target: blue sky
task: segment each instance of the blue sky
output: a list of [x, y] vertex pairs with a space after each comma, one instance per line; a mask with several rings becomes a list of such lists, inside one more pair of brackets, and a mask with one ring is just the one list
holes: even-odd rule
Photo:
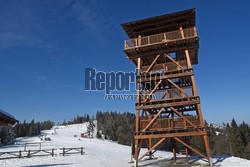
[[250, 25], [249, 19], [250, 15], [250, 1], [189, 0], [167, 0], [163, 1], [157, 0], [119, 1], [111, 0], [107, 1], [101, 0], [82, 1], [62, 0], [33, 1], [29, 0], [17, 1], [0, 0], [0, 108], [12, 114], [20, 121], [34, 119], [40, 121], [50, 119], [58, 122], [86, 113], [94, 115], [97, 110], [127, 111], [134, 112], [134, 100], [103, 100], [105, 92], [84, 92], [84, 69], [88, 67], [107, 72], [112, 71], [123, 71], [128, 72], [134, 70], [134, 66], [123, 53], [123, 41], [128, 38], [120, 26], [121, 23], [192, 8], [196, 8], [198, 34], [200, 35], [199, 65], [195, 67], [195, 75], [204, 117], [207, 121], [217, 123], [230, 122], [233, 117], [239, 122], [245, 121], [250, 124], [250, 106], [249, 69], [250, 57], [249, 53]]

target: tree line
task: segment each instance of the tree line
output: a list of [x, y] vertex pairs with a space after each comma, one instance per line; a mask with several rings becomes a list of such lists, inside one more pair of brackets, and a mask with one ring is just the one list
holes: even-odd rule
[[41, 122], [35, 122], [35, 121], [33, 118], [32, 121], [29, 123], [27, 123], [25, 119], [23, 122], [24, 123], [19, 123], [15, 125], [13, 129], [15, 134], [16, 139], [17, 138], [20, 137], [24, 137], [29, 136], [27, 137], [35, 136], [40, 134], [42, 130], [46, 130], [50, 129], [54, 126], [54, 122], [49, 120]]
[[218, 127], [214, 126], [211, 124], [206, 124], [210, 145], [211, 153], [215, 155], [226, 155], [239, 157], [247, 159], [250, 159], [250, 128], [248, 124], [243, 121], [242, 123], [238, 125], [235, 120], [236, 119], [232, 119], [231, 123], [223, 123], [223, 127]]
[[111, 141], [116, 141], [120, 144], [129, 145], [133, 142], [133, 138], [135, 122], [135, 115], [131, 113], [127, 112], [121, 113], [115, 111], [115, 112], [110, 111], [112, 112], [107, 111], [105, 112], [97, 111], [96, 115], [97, 125], [97, 137], [100, 138], [103, 136], [106, 139], [113, 140]]
[[93, 120], [96, 118], [92, 117], [92, 119], [89, 114], [85, 114], [82, 116], [78, 115], [72, 119], [71, 119], [67, 121], [64, 119], [63, 123], [60, 125], [66, 125], [77, 124], [87, 122], [91, 121], [89, 120]]
[[[244, 122], [238, 125], [234, 119], [232, 119], [231, 123], [223, 123], [223, 126], [216, 126], [213, 124], [209, 124], [205, 122], [206, 129], [207, 129], [210, 148], [212, 155], [223, 155], [234, 156], [243, 158], [250, 159], [250, 128], [248, 124]], [[108, 111], [104, 112], [98, 110], [96, 114], [97, 126], [97, 137], [107, 139], [118, 142], [119, 144], [130, 145], [133, 143], [134, 132], [135, 126], [135, 114], [128, 112], [124, 112], [124, 113]], [[0, 134], [0, 145], [6, 145], [14, 143], [14, 139], [18, 137], [31, 136], [39, 135], [42, 130], [50, 129], [54, 126], [54, 122], [50, 121], [50, 120], [42, 122], [35, 122], [34, 119], [29, 123], [23, 120], [23, 123], [18, 123], [12, 128], [11, 126], [7, 127], [1, 127]], [[64, 120], [64, 121], [61, 125], [77, 124], [80, 123], [89, 122], [87, 129], [88, 136], [92, 137], [95, 125], [93, 122], [94, 117], [90, 118], [90, 117], [87, 113], [82, 116], [78, 116], [68, 121]], [[202, 151], [205, 151], [203, 145], [202, 138], [196, 137], [187, 137], [186, 139], [188, 143], [198, 146]], [[175, 140], [169, 139], [162, 144], [161, 150], [165, 150], [172, 151]], [[181, 151], [182, 146], [177, 144], [177, 151]], [[157, 142], [157, 139], [152, 142], [154, 143]], [[192, 151], [188, 152], [192, 155]], [[143, 144], [144, 148], [147, 145]]]
[[43, 129], [44, 130], [50, 129], [54, 126], [54, 122], [49, 120], [41, 122], [35, 122], [34, 118], [31, 122], [27, 123], [25, 119], [22, 123], [17, 123], [14, 127], [10, 126], [4, 126], [0, 127], [0, 145], [9, 145], [14, 143], [14, 139], [19, 137], [23, 137], [30, 136], [28, 137], [39, 135]]
[[[223, 123], [223, 126], [216, 126], [212, 124], [205, 123], [207, 129], [210, 148], [212, 155], [223, 155], [234, 156], [243, 158], [250, 159], [250, 128], [248, 124], [244, 122], [238, 125], [233, 118], [231, 123]], [[123, 113], [108, 111], [105, 112], [97, 111], [96, 115], [97, 123], [97, 137], [103, 137], [110, 140], [118, 142], [119, 144], [130, 145], [133, 143], [134, 128], [135, 122], [135, 115], [131, 113], [127, 112]], [[186, 141], [192, 145], [195, 145], [199, 149], [205, 153], [204, 145], [201, 137], [186, 137]], [[161, 151], [162, 150], [172, 151], [174, 143], [174, 139], [169, 139], [162, 143]], [[176, 151], [180, 151], [184, 148], [182, 145], [177, 143]], [[159, 140], [155, 139], [154, 138], [153, 143], [155, 143]], [[194, 154], [191, 150], [188, 154]], [[146, 147], [146, 144], [143, 145]]]
[[[35, 120], [33, 118], [30, 123], [25, 120], [22, 122], [17, 123], [14, 127], [10, 126], [4, 126], [0, 127], [0, 146], [3, 145], [7, 145], [14, 144], [15, 140], [15, 138], [22, 137], [30, 137], [35, 136], [40, 134], [42, 130], [47, 130], [52, 128], [55, 124], [54, 122], [49, 120], [40, 122], [35, 122]], [[64, 120], [62, 124], [60, 125], [66, 125], [82, 123], [86, 122], [90, 122], [91, 119], [89, 115], [87, 114], [82, 115], [84, 116], [79, 116], [79, 115], [68, 121]], [[88, 128], [88, 134], [91, 136], [93, 136], [93, 130], [94, 126], [93, 122], [91, 122]]]

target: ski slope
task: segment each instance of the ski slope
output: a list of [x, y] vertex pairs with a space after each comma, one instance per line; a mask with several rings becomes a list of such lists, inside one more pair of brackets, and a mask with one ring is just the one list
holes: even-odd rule
[[[70, 166], [77, 167], [132, 167], [134, 163], [129, 163], [131, 159], [130, 154], [132, 149], [128, 146], [121, 145], [111, 141], [106, 140], [82, 138], [81, 139], [80, 134], [87, 131], [87, 124], [75, 124], [77, 125], [61, 126], [56, 126], [49, 130], [43, 131], [42, 135], [51, 138], [51, 141], [40, 141], [41, 136], [21, 138], [17, 139], [16, 143], [13, 145], [4, 147], [0, 147], [0, 152], [24, 150], [25, 143], [30, 143], [41, 142], [41, 149], [46, 149], [51, 148], [58, 149], [64, 147], [85, 147], [84, 152], [85, 150], [85, 155], [77, 154], [63, 156], [59, 154], [59, 150], [55, 150], [55, 156], [34, 157], [28, 158], [14, 159], [10, 159], [0, 160], [0, 167], [33, 167], [54, 166], [52, 167], [60, 166], [65, 167]], [[216, 157], [216, 156], [212, 158], [216, 166], [229, 167], [250, 167], [250, 161], [243, 159], [235, 157]], [[171, 162], [172, 154], [171, 152], [158, 151], [154, 154], [157, 159], [151, 160], [143, 160], [138, 165], [149, 166], [161, 166], [159, 162], [164, 162], [168, 161]], [[196, 161], [194, 164], [197, 166], [203, 166], [207, 164], [205, 160], [199, 159], [194, 158], [196, 157], [190, 157], [190, 161]], [[28, 145], [26, 149], [39, 149], [39, 145]]]

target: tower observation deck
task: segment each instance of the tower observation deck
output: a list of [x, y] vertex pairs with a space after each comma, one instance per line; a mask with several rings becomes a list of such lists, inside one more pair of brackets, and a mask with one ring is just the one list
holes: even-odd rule
[[[184, 152], [186, 155], [186, 160], [188, 160], [188, 155], [191, 151], [208, 160], [209, 164], [211, 165], [210, 151], [205, 127], [200, 104], [200, 98], [198, 94], [195, 81], [194, 72], [192, 65], [198, 64], [198, 59], [199, 37], [197, 34], [195, 22], [195, 8], [187, 10], [145, 19], [122, 24], [122, 27], [130, 39], [124, 41], [124, 51], [128, 59], [136, 65], [138, 72], [136, 80], [137, 84], [137, 98], [135, 106], [136, 110], [136, 117], [134, 139], [134, 157], [136, 164], [146, 156], [151, 157], [161, 145], [168, 144], [173, 148], [173, 157], [176, 162], [176, 152]], [[146, 145], [149, 150], [141, 154], [141, 148]], [[197, 145], [198, 142], [193, 141], [202, 141], [202, 144]]]

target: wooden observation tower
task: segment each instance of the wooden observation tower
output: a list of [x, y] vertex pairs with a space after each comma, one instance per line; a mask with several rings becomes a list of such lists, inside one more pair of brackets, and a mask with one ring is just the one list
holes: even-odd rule
[[[210, 150], [200, 104], [200, 99], [198, 95], [192, 65], [198, 64], [198, 56], [199, 38], [197, 34], [195, 22], [195, 9], [190, 9], [184, 11], [145, 19], [122, 24], [123, 29], [127, 34], [130, 40], [125, 40], [125, 47], [124, 51], [128, 58], [137, 66], [138, 72], [136, 80], [137, 84], [136, 118], [134, 139], [135, 143], [134, 152], [134, 156], [136, 164], [146, 156], [151, 157], [160, 145], [166, 140], [170, 140], [173, 146], [174, 161], [176, 161], [176, 146], [180, 145], [185, 153], [188, 161], [189, 150], [208, 160], [208, 162], [211, 166]], [[193, 145], [198, 142], [190, 143], [193, 137], [203, 142], [200, 147]], [[141, 148], [143, 145], [148, 147], [148, 151], [140, 154]]]

